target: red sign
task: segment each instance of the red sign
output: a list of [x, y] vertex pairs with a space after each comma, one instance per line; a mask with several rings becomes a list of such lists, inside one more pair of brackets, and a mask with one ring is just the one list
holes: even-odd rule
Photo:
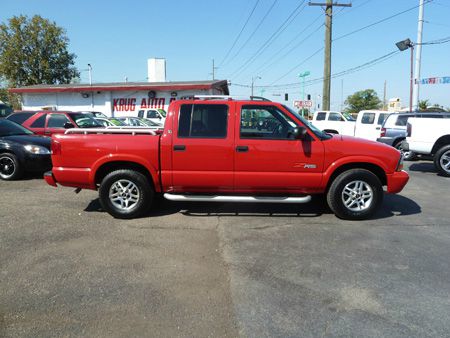
[[[141, 107], [137, 109], [154, 108], [164, 108], [166, 102], [166, 98], [142, 98], [139, 102], [137, 98], [113, 98], [113, 111], [136, 111], [136, 106]], [[171, 103], [176, 98], [170, 98]]]
[[299, 100], [295, 100], [294, 103], [294, 107], [299, 108], [311, 108], [312, 106], [312, 101], [310, 100], [304, 100], [306, 101]]

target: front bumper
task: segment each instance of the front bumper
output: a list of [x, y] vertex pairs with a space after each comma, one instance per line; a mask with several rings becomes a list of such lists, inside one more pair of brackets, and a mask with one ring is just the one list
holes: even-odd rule
[[392, 174], [388, 174], [387, 177], [387, 192], [390, 193], [399, 193], [404, 187], [407, 183], [409, 179], [409, 175], [406, 171], [402, 170], [403, 171], [397, 171]]

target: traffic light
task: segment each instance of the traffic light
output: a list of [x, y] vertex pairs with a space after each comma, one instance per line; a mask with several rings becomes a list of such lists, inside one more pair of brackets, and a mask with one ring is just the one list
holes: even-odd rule
[[311, 95], [309, 94], [307, 94], [307, 100], [310, 101], [311, 99]]
[[288, 93], [285, 93], [285, 101], [288, 101]]

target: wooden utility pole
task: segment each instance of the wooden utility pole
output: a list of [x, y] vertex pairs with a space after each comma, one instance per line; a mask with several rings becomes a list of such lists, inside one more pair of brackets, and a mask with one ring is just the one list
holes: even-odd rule
[[325, 6], [325, 40], [324, 63], [324, 75], [323, 84], [322, 107], [323, 110], [330, 110], [330, 103], [331, 81], [331, 58], [332, 36], [332, 23], [333, 7], [351, 7], [351, 4], [343, 4], [335, 3], [331, 0], [327, 0], [326, 3], [315, 3], [309, 2], [309, 6]]
[[212, 74], [211, 72], [212, 76], [212, 80], [215, 80], [215, 70], [219, 68], [217, 67], [215, 67], [215, 61], [216, 60], [212, 59]]

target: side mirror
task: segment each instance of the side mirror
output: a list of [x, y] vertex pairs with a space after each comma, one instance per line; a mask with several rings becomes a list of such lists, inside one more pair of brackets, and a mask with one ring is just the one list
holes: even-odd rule
[[291, 132], [292, 138], [294, 139], [303, 140], [307, 134], [307, 130], [305, 127], [301, 126], [294, 128]]
[[158, 117], [161, 121], [162, 118], [161, 115], [158, 115]]
[[66, 122], [64, 125], [65, 130], [66, 129], [70, 129], [75, 128], [74, 124], [70, 122]]

